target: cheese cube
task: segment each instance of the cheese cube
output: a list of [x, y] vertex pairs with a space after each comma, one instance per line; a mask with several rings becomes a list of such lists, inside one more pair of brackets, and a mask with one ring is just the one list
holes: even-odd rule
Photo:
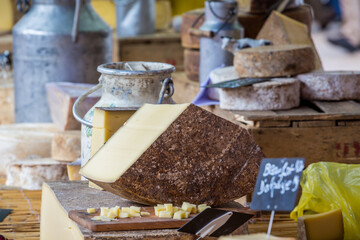
[[166, 211], [173, 212], [173, 204], [164, 204], [164, 206], [166, 210]]
[[130, 209], [137, 213], [140, 213], [141, 211], [141, 207], [139, 207], [131, 206]]
[[131, 213], [129, 212], [131, 211], [130, 207], [121, 207], [121, 212]]
[[185, 212], [185, 218], [189, 218], [190, 214], [190, 212]]
[[193, 205], [187, 202], [183, 202], [181, 209], [186, 212], [191, 212], [193, 208]]
[[91, 220], [100, 221], [101, 220], [101, 216], [93, 216], [95, 217], [91, 218]]
[[180, 210], [180, 207], [173, 207], [173, 212], [176, 212]]
[[107, 217], [111, 219], [116, 219], [114, 218], [118, 217], [118, 215], [116, 211], [114, 211], [110, 210], [107, 215]]
[[162, 218], [172, 218], [172, 212], [166, 211], [160, 211], [159, 213], [159, 217]]
[[125, 212], [120, 212], [119, 214], [119, 218], [129, 218], [130, 217], [129, 213]]
[[158, 207], [154, 207], [154, 211], [156, 216], [159, 216], [159, 213], [162, 211], [166, 211], [166, 208], [165, 207], [157, 206]]
[[206, 205], [207, 204], [200, 204], [202, 205], [198, 205], [198, 212], [200, 213], [206, 209], [208, 208], [212, 208], [211, 207]]
[[174, 219], [180, 219], [178, 220], [185, 218], [185, 212], [183, 211], [178, 211], [174, 213], [173, 218]]
[[103, 221], [107, 221], [107, 222], [112, 220], [112, 219], [105, 216], [100, 216], [102, 222]]
[[140, 215], [143, 216], [149, 216], [151, 214], [148, 212], [140, 212]]
[[90, 213], [95, 213], [96, 212], [95, 208], [87, 208], [87, 213], [92, 214]]
[[107, 215], [110, 210], [108, 207], [101, 207], [100, 210], [100, 216], [107, 216]]
[[120, 207], [118, 206], [114, 206], [116, 207], [110, 208], [110, 211], [114, 213], [115, 214], [117, 215], [115, 216], [118, 216], [120, 212]]
[[140, 213], [131, 213], [130, 216], [133, 217], [141, 217]]

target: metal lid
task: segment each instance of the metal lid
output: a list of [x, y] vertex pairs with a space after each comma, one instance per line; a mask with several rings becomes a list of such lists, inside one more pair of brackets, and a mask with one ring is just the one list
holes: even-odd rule
[[104, 74], [116, 75], [125, 76], [130, 76], [149, 75], [170, 74], [175, 71], [175, 66], [165, 63], [154, 62], [134, 61], [130, 61], [128, 62], [116, 62], [103, 64], [97, 67], [97, 71]]

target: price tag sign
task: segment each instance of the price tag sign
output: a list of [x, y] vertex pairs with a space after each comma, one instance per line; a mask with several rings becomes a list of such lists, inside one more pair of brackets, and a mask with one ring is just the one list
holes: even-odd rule
[[250, 208], [254, 210], [277, 211], [289, 211], [293, 210], [298, 192], [300, 181], [305, 162], [305, 158], [267, 158], [262, 160], [258, 175], [256, 184]]

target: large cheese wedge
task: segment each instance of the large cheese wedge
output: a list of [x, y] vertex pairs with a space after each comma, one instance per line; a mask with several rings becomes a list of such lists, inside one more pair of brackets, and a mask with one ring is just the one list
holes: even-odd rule
[[11, 162], [7, 167], [7, 171], [6, 184], [8, 186], [20, 187], [24, 189], [31, 190], [37, 190], [41, 189], [43, 182], [52, 181], [64, 181], [68, 179], [66, 167], [66, 163], [59, 162], [48, 158], [43, 159], [33, 159], [18, 161]]
[[2, 79], [0, 76], [0, 124], [9, 124], [14, 122], [14, 88], [13, 79]]
[[335, 210], [318, 214], [306, 215], [298, 218], [298, 240], [344, 240], [344, 231], [343, 218], [342, 213], [340, 208]]
[[196, 204], [216, 205], [240, 198], [253, 190], [260, 161], [263, 155], [259, 147], [247, 131], [239, 126], [192, 104], [182, 104], [162, 105], [144, 104], [107, 142], [80, 170], [80, 174], [92, 181], [106, 190], [133, 201], [146, 204], [152, 204], [168, 202], [179, 204], [183, 202], [190, 202]]
[[96, 107], [94, 110], [93, 126], [92, 131], [92, 136], [91, 155], [94, 155], [103, 144], [123, 125], [138, 108], [120, 108], [100, 107]]
[[[300, 102], [300, 81], [294, 78], [274, 78], [267, 82], [257, 83], [250, 86], [235, 88], [219, 88], [220, 104], [220, 108], [231, 110], [273, 110], [290, 109], [299, 106]], [[210, 73], [210, 77], [213, 83], [218, 83], [235, 79], [237, 79], [241, 76], [236, 72], [234, 66], [217, 69]]]
[[316, 72], [307, 74], [303, 74], [296, 76], [301, 82], [301, 97], [305, 99], [312, 100], [323, 100], [327, 101], [344, 100], [360, 100], [360, 71], [327, 71], [323, 72]]
[[[55, 123], [59, 130], [80, 130], [81, 125], [74, 117], [72, 112], [72, 108], [74, 103], [78, 97], [96, 85], [90, 84], [77, 83], [63, 82], [55, 82], [53, 83], [47, 83], [46, 86], [47, 97], [49, 105], [52, 120]], [[78, 108], [78, 112], [82, 117], [100, 98], [101, 94], [100, 90], [88, 96], [79, 106]]]
[[54, 124], [41, 123], [41, 124], [34, 123], [30, 124], [18, 124], [0, 125], [0, 176], [6, 176], [6, 165], [11, 162], [18, 160], [22, 160], [35, 155], [39, 158], [47, 158], [51, 157], [51, 144], [54, 134], [57, 130]]
[[313, 71], [315, 68], [315, 56], [312, 48], [307, 45], [294, 45], [291, 44], [287, 45], [265, 46], [243, 49], [235, 52], [234, 63], [235, 68], [241, 77], [279, 77], [290, 76]]
[[268, 239], [267, 236], [267, 234], [263, 233], [258, 233], [256, 234], [246, 235], [242, 235], [224, 236], [219, 238], [219, 240], [295, 240], [295, 238], [287, 237], [276, 237], [271, 235]]
[[81, 132], [77, 130], [73, 130], [71, 131], [67, 131], [59, 132], [55, 133], [55, 134], [52, 141], [51, 154], [52, 158], [57, 160], [62, 161], [72, 162], [79, 158], [81, 154]]
[[323, 69], [321, 61], [306, 25], [302, 23], [284, 15], [274, 10], [265, 23], [257, 36], [257, 39], [263, 39], [270, 40], [274, 45], [295, 44], [303, 44], [311, 46], [314, 52], [316, 63], [315, 70], [321, 70]]

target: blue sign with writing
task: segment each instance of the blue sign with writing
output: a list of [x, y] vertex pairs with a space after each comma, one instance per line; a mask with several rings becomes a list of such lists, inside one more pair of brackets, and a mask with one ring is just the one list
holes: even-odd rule
[[293, 210], [298, 192], [300, 181], [305, 162], [305, 158], [275, 158], [263, 159], [259, 170], [256, 184], [250, 208], [254, 210], [261, 210], [270, 211], [274, 210], [279, 211], [289, 211]]

